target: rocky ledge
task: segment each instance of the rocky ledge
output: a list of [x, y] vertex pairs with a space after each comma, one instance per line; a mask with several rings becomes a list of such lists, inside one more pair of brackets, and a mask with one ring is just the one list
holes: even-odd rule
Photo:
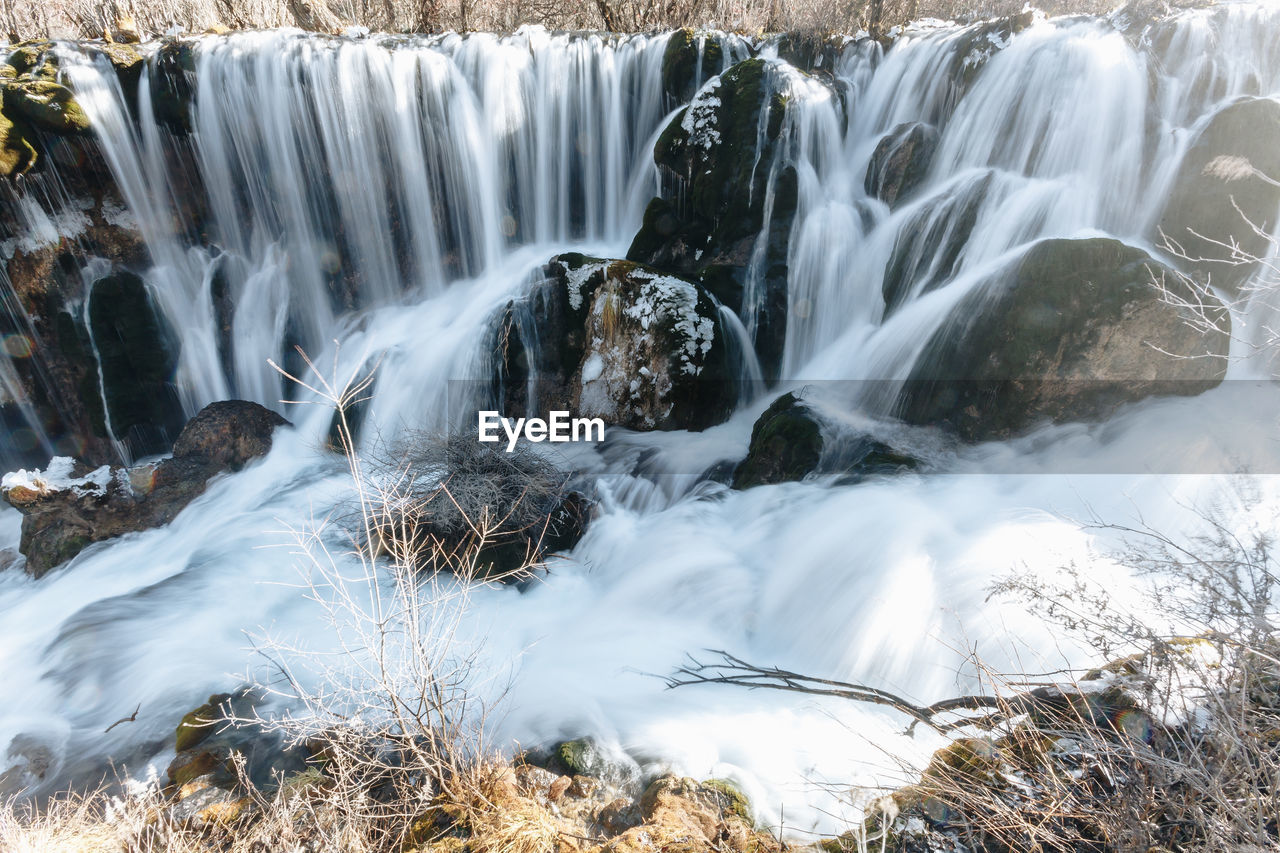
[[154, 464], [143, 464], [130, 468], [103, 466], [93, 470], [69, 457], [56, 457], [44, 471], [19, 471], [5, 475], [0, 486], [0, 497], [23, 514], [20, 550], [26, 558], [26, 572], [38, 578], [77, 555], [90, 544], [166, 524], [205, 490], [209, 480], [217, 474], [238, 470], [270, 450], [274, 430], [288, 421], [258, 404], [242, 401], [221, 401], [207, 406], [185, 426], [175, 443], [172, 456]]

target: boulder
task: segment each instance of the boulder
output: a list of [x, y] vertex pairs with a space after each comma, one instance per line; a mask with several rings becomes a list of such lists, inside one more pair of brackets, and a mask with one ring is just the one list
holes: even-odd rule
[[726, 420], [736, 404], [737, 390], [729, 369], [729, 355], [715, 302], [699, 284], [629, 261], [595, 259], [579, 255], [561, 255], [544, 268], [545, 279], [525, 299], [508, 305], [497, 325], [494, 348], [499, 371], [494, 388], [508, 417], [541, 416], [552, 410], [566, 410], [578, 417], [600, 417], [608, 424], [638, 430], [703, 429]]
[[36, 164], [37, 152], [24, 125], [0, 112], [0, 177], [9, 178], [26, 173]]
[[813, 473], [839, 474], [841, 484], [857, 483], [871, 476], [896, 473], [917, 468], [919, 461], [864, 433], [850, 433], [824, 421], [821, 415], [796, 394], [789, 392], [776, 399], [757, 420], [753, 428], [747, 457], [738, 466], [733, 475], [733, 488], [746, 489], [754, 486], [802, 480]]
[[880, 140], [873, 154], [864, 179], [864, 186], [867, 194], [883, 201], [892, 208], [899, 202], [909, 197], [924, 181], [940, 138], [936, 127], [922, 122], [906, 122], [895, 127]]
[[748, 454], [734, 472], [733, 488], [746, 489], [755, 486], [800, 480], [816, 470], [821, 459], [824, 441], [819, 421], [793, 393], [787, 393], [778, 398], [757, 420], [753, 428]]
[[[1254, 270], [1255, 264], [1231, 264], [1232, 251], [1224, 245], [1236, 241], [1243, 253], [1260, 259], [1273, 253], [1266, 236], [1274, 227], [1280, 201], [1280, 131], [1280, 103], [1267, 98], [1246, 98], [1228, 105], [1215, 114], [1184, 157], [1159, 224], [1159, 232], [1182, 248], [1191, 272], [1234, 293]], [[1265, 234], [1258, 234], [1249, 223], [1258, 226]]]
[[114, 437], [127, 443], [134, 458], [165, 452], [183, 427], [185, 419], [173, 377], [177, 364], [177, 338], [154, 303], [145, 283], [135, 274], [122, 270], [95, 281], [89, 291], [88, 326], [105, 405], [106, 425]]
[[[925, 345], [899, 400], [900, 415], [909, 423], [942, 425], [968, 440], [1005, 439], [1044, 421], [1092, 420], [1105, 417], [1119, 405], [1157, 395], [1195, 395], [1221, 382], [1229, 343], [1226, 331], [1203, 331], [1190, 323], [1183, 311], [1163, 300], [1153, 281], [1157, 277], [1176, 292], [1187, 289], [1186, 298], [1195, 298], [1183, 280], [1144, 252], [1112, 239], [1044, 240], [965, 297]], [[1226, 310], [1210, 308], [1224, 323]]]
[[725, 56], [725, 33], [696, 31], [689, 26], [672, 32], [664, 50], [662, 62], [662, 90], [670, 105], [688, 102], [699, 88], [722, 70]]
[[[192, 430], [181, 434], [173, 457], [154, 465], [147, 464], [128, 469], [103, 466], [91, 471], [67, 457], [55, 458], [45, 471], [8, 473], [0, 484], [0, 497], [23, 513], [20, 552], [26, 556], [26, 571], [37, 578], [75, 556], [89, 544], [166, 524], [205, 490], [208, 479], [219, 473], [241, 467], [250, 459], [269, 451], [273, 429], [287, 422], [278, 415], [248, 401], [213, 404], [192, 420]], [[208, 446], [214, 435], [224, 436], [227, 446], [222, 452]]]
[[786, 324], [787, 249], [797, 196], [796, 173], [776, 155], [786, 112], [785, 77], [768, 62], [757, 58], [740, 62], [703, 87], [661, 134], [653, 154], [663, 176], [661, 192], [646, 208], [641, 228], [627, 253], [628, 259], [700, 283], [721, 303], [745, 316], [750, 306], [742, 304], [750, 270], [757, 270], [755, 344], [767, 377], [775, 377], [781, 356]]
[[210, 785], [226, 790], [235, 790], [242, 783], [234, 764], [237, 758], [243, 759], [245, 772], [251, 782], [261, 788], [274, 789], [284, 777], [307, 771], [310, 753], [306, 747], [288, 745], [283, 734], [257, 722], [257, 707], [264, 698], [258, 693], [243, 688], [232, 693], [210, 695], [206, 702], [184, 715], [175, 732], [175, 757], [167, 767], [166, 776], [171, 787], [181, 792]]
[[980, 209], [993, 181], [993, 173], [989, 171], [958, 181], [950, 192], [936, 194], [904, 214], [911, 220], [900, 228], [884, 273], [882, 291], [886, 317], [907, 302], [934, 290], [952, 280], [977, 220]]

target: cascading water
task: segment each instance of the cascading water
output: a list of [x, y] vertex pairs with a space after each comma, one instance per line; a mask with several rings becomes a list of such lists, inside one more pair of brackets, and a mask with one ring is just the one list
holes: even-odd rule
[[[1279, 15], [1267, 7], [1226, 5], [1169, 22], [1159, 57], [1105, 20], [1041, 21], [1010, 38], [944, 25], [908, 30], [887, 53], [869, 41], [850, 42], [824, 81], [792, 69], [769, 45], [770, 86], [786, 94], [787, 116], [775, 157], [758, 169], [796, 169], [797, 205], [789, 246], [783, 385], [875, 379], [824, 401], [834, 421], [900, 438], [938, 472], [847, 485], [821, 479], [736, 492], [697, 477], [714, 461], [742, 458], [754, 419], [775, 394], [744, 402], [729, 422], [702, 432], [612, 433], [605, 447], [576, 462], [599, 481], [599, 514], [583, 541], [531, 589], [483, 589], [468, 630], [485, 638], [485, 661], [515, 677], [496, 734], [524, 745], [592, 732], [644, 762], [740, 780], [769, 824], [831, 827], [840, 813], [828, 786], [897, 779], [896, 758], [918, 763], [937, 743], [922, 734], [905, 738], [891, 713], [809, 699], [707, 689], [666, 692], [660, 679], [689, 653], [711, 647], [800, 671], [877, 685], [924, 701], [965, 690], [968, 645], [996, 668], [1035, 648], [1050, 669], [1072, 656], [1026, 611], [986, 598], [991, 580], [1017, 567], [1047, 572], [1072, 560], [1123, 587], [1123, 569], [1092, 553], [1097, 535], [1070, 519], [1092, 514], [1180, 525], [1191, 518], [1183, 503], [1225, 487], [1204, 447], [1219, 441], [1241, 466], [1270, 470], [1266, 435], [1220, 422], [1205, 438], [1205, 412], [1239, 404], [1228, 385], [1194, 398], [1152, 401], [1125, 409], [1101, 427], [1054, 425], [1017, 440], [965, 448], [885, 419], [892, 393], [965, 295], [1039, 239], [1107, 234], [1160, 255], [1149, 237], [1189, 141], [1216, 107], [1241, 94], [1280, 96]], [[660, 84], [665, 37], [554, 36], [535, 29], [509, 37], [322, 38], [284, 31], [194, 40], [190, 145], [169, 134], [154, 100], [160, 69], [144, 71], [135, 112], [107, 68], [66, 47], [66, 70], [149, 256], [147, 288], [179, 340], [176, 382], [189, 415], [209, 401], [238, 396], [278, 408], [293, 393], [268, 364], [299, 344], [344, 376], [378, 360], [377, 388], [365, 418], [375, 436], [442, 427], [466, 406], [449, 380], [486, 378], [488, 332], [496, 312], [523, 293], [539, 265], [566, 249], [622, 258], [660, 181], [651, 150], [669, 115]], [[251, 663], [244, 632], [281, 634], [325, 647], [314, 606], [291, 586], [297, 572], [279, 531], [338, 501], [343, 479], [318, 449], [330, 416], [320, 407], [288, 407], [293, 422], [265, 461], [219, 481], [169, 526], [94, 547], [39, 582], [12, 571], [0, 574], [1, 745], [26, 736], [53, 751], [50, 781], [92, 777], [109, 754], [159, 759], [174, 720], [201, 695], [232, 685]], [[938, 128], [938, 151], [914, 196], [893, 208], [868, 196], [862, 180], [880, 138], [908, 120]], [[722, 307], [722, 332], [750, 341], [764, 292], [748, 283], [741, 313]], [[26, 197], [33, 240], [65, 214], [65, 202]], [[185, 187], [203, 187], [209, 241], [193, 242]], [[140, 704], [138, 722], [104, 735], [102, 728]], [[1274, 399], [1249, 397], [1264, 420], [1280, 413]], [[1258, 320], [1246, 305], [1233, 319], [1245, 333]], [[888, 300], [885, 276], [896, 269], [905, 284]], [[1261, 505], [1273, 508], [1280, 496], [1264, 477]], [[1237, 378], [1259, 376], [1256, 363], [1232, 364]], [[761, 368], [744, 352], [742, 374], [758, 380]], [[6, 541], [17, 542], [16, 513], [7, 512]], [[26, 759], [0, 750], [0, 772]], [[636, 473], [634, 451], [647, 453], [647, 475]]]

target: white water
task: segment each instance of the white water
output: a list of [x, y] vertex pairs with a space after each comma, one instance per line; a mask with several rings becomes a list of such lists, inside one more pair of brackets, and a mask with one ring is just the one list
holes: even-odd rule
[[[1048, 572], [1073, 560], [1123, 595], [1124, 571], [1094, 553], [1094, 534], [1073, 518], [1134, 519], [1176, 529], [1191, 518], [1183, 503], [1218, 493], [1228, 478], [1150, 472], [1225, 470], [1214, 452], [1229, 447], [1233, 464], [1268, 471], [1280, 402], [1234, 383], [1192, 400], [1159, 401], [1122, 413], [1106, 425], [1054, 427], [1016, 442], [956, 450], [935, 435], [874, 420], [881, 404], [854, 385], [836, 413], [921, 451], [935, 473], [841, 487], [817, 481], [731, 492], [692, 476], [717, 459], [739, 459], [765, 397], [705, 434], [622, 435], [585, 464], [601, 472], [602, 509], [582, 543], [531, 590], [484, 590], [469, 623], [493, 671], [516, 676], [494, 736], [527, 745], [592, 732], [646, 762], [741, 780], [766, 820], [794, 831], [838, 825], [837, 787], [901, 777], [895, 762], [920, 763], [937, 744], [889, 713], [792, 696], [706, 687], [666, 691], [658, 678], [704, 647], [827, 677], [867, 682], [925, 701], [971, 688], [970, 647], [997, 669], [1051, 671], [1080, 654], [1015, 603], [986, 599], [991, 581], [1018, 568]], [[222, 258], [175, 238], [175, 183], [163, 159], [167, 136], [148, 116], [130, 124], [110, 74], [84, 63], [69, 70], [156, 266], [145, 277], [183, 341], [179, 380], [188, 409], [234, 395], [276, 406], [285, 389], [268, 365], [290, 336], [345, 374], [381, 357], [370, 422], [378, 432], [446, 427], [456, 380], [482, 377], [487, 325], [547, 257], [571, 247], [621, 257], [657, 184], [650, 147], [665, 118], [658, 85], [663, 36], [604, 41], [527, 32], [505, 39], [328, 40], [286, 31], [199, 41], [194, 144]], [[776, 77], [791, 96], [783, 158], [800, 172], [800, 209], [791, 243], [791, 311], [783, 375], [805, 380], [902, 379], [925, 340], [981, 275], [1038, 238], [1106, 233], [1143, 246], [1185, 145], [1214, 104], [1186, 95], [1196, 74], [1217, 75], [1222, 100], [1244, 92], [1280, 93], [1280, 59], [1256, 33], [1280, 33], [1278, 14], [1259, 6], [1186, 14], [1149, 92], [1150, 58], [1103, 22], [1039, 23], [996, 52], [958, 104], [944, 69], [966, 34], [945, 27], [914, 32], [886, 55], [852, 45], [836, 69], [850, 121], [828, 87], [779, 65]], [[203, 694], [232, 687], [253, 663], [245, 634], [276, 633], [322, 648], [333, 642], [294, 584], [298, 571], [279, 531], [329, 507], [342, 491], [341, 476], [317, 448], [329, 416], [317, 407], [290, 407], [295, 423], [264, 462], [218, 482], [170, 526], [95, 547], [40, 581], [0, 572], [0, 744], [28, 732], [54, 748], [59, 778], [100, 770], [104, 754], [164, 757], [162, 740]], [[895, 241], [911, 239], [914, 216], [991, 170], [975, 227], [945, 288], [913, 296], [886, 318], [881, 293], [883, 268]], [[878, 138], [901, 121], [931, 119], [943, 130], [939, 153], [923, 191], [895, 211], [865, 197], [861, 180]], [[219, 264], [236, 303], [230, 353], [220, 353], [211, 289]], [[338, 266], [360, 273], [348, 306], [333, 304], [328, 281]], [[623, 474], [638, 451], [655, 449], [655, 482]], [[1280, 489], [1262, 477], [1262, 506], [1274, 516]], [[137, 724], [101, 731], [142, 703]], [[1238, 363], [1233, 376], [1257, 376], [1258, 366]], [[1217, 416], [1251, 409], [1256, 422]], [[16, 542], [15, 513], [0, 515]]]

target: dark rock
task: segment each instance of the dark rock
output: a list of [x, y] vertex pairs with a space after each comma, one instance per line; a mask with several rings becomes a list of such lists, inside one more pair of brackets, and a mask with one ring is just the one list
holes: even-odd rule
[[817, 469], [823, 451], [823, 437], [819, 422], [805, 405], [791, 392], [780, 397], [762, 414], [753, 427], [750, 448], [747, 456], [734, 472], [733, 488], [746, 489], [754, 486], [800, 480]]
[[924, 181], [939, 141], [939, 133], [933, 126], [920, 122], [908, 122], [899, 125], [884, 136], [878, 144], [869, 163], [864, 182], [866, 192], [892, 207], [909, 196]]
[[236, 400], [212, 402], [190, 420], [173, 445], [173, 457], [232, 471], [241, 470], [249, 461], [265, 455], [270, 450], [274, 429], [288, 422], [279, 414], [254, 403]]
[[288, 746], [280, 733], [271, 731], [255, 721], [261, 696], [243, 689], [231, 694], [217, 694], [209, 697], [208, 701], [185, 715], [176, 730], [175, 757], [166, 770], [169, 783], [179, 790], [197, 781], [226, 790], [236, 790], [241, 782], [235, 767], [236, 758], [243, 759], [245, 772], [252, 784], [272, 790], [284, 776], [307, 770], [309, 753], [304, 747]]
[[[736, 404], [737, 390], [729, 369], [727, 348], [715, 303], [700, 285], [631, 262], [562, 255], [543, 268], [546, 278], [522, 302], [509, 304], [498, 325], [495, 343], [499, 374], [494, 383], [505, 414], [514, 418], [566, 409], [579, 417], [600, 417], [608, 424], [640, 430], [665, 429], [703, 429], [726, 420]], [[531, 374], [536, 380], [531, 392], [528, 386]]]
[[1226, 332], [1203, 332], [1192, 326], [1178, 309], [1163, 301], [1152, 282], [1155, 275], [1175, 290], [1185, 287], [1180, 278], [1139, 250], [1110, 239], [1047, 240], [1033, 246], [1024, 256], [963, 299], [947, 322], [933, 335], [913, 369], [900, 401], [900, 415], [910, 423], [944, 425], [970, 441], [1010, 437], [1042, 421], [1088, 420], [1104, 417], [1119, 405], [1157, 395], [1195, 395], [1221, 382], [1229, 344]]
[[177, 39], [166, 39], [155, 56], [154, 64], [152, 100], [156, 118], [175, 133], [189, 133], [191, 129], [191, 113], [195, 90], [195, 59], [192, 43]]
[[733, 488], [746, 489], [754, 486], [802, 480], [810, 474], [840, 474], [840, 484], [858, 483], [870, 476], [892, 474], [917, 468], [919, 463], [917, 459], [865, 434], [848, 434], [836, 425], [828, 423], [802, 397], [790, 392], [778, 398], [757, 420], [753, 428], [747, 457], [738, 465], [733, 477]]
[[662, 193], [647, 208], [641, 228], [628, 251], [628, 259], [701, 283], [726, 305], [741, 315], [747, 310], [740, 302], [763, 230], [763, 255], [757, 266], [760, 277], [755, 345], [767, 377], [774, 377], [780, 362], [786, 324], [787, 249], [797, 196], [796, 174], [776, 156], [786, 110], [782, 79], [766, 60], [750, 59], [734, 65], [714, 84], [705, 87], [662, 133], [653, 154], [663, 173]]
[[963, 251], [971, 235], [983, 202], [992, 184], [993, 173], [986, 172], [957, 184], [952, 192], [931, 198], [910, 212], [911, 221], [900, 229], [883, 277], [882, 289], [886, 317], [913, 297], [917, 298], [940, 287], [953, 279]]
[[1280, 188], [1274, 182], [1280, 179], [1280, 103], [1266, 98], [1245, 98], [1223, 108], [1210, 121], [1185, 156], [1159, 224], [1160, 231], [1195, 260], [1187, 264], [1193, 272], [1234, 292], [1257, 267], [1253, 264], [1229, 265], [1233, 253], [1223, 245], [1236, 241], [1244, 253], [1260, 259], [1270, 253], [1266, 236], [1256, 233], [1250, 222], [1267, 234], [1275, 225], [1276, 210], [1280, 205]]
[[90, 332], [97, 357], [110, 431], [116, 438], [127, 442], [134, 457], [164, 452], [183, 427], [184, 417], [173, 378], [177, 363], [175, 336], [154, 304], [145, 284], [138, 276], [128, 272], [118, 272], [96, 281], [90, 290], [88, 315]]
[[698, 32], [688, 26], [672, 33], [664, 50], [662, 65], [662, 90], [671, 105], [686, 103], [705, 82], [722, 71], [724, 60], [723, 34], [711, 32]]
[[[70, 459], [55, 460], [56, 476], [43, 475], [45, 482], [53, 481], [52, 487], [33, 488], [22, 480], [37, 481], [40, 477], [20, 478], [5, 485], [0, 495], [24, 514], [20, 550], [26, 557], [26, 571], [37, 578], [78, 554], [86, 545], [169, 523], [185, 506], [205, 491], [207, 481], [216, 474], [241, 467], [250, 459], [268, 452], [273, 429], [286, 421], [252, 402], [213, 403], [193, 419], [190, 435], [184, 429], [177, 444], [183, 451], [155, 465], [144, 465], [129, 469], [101, 467], [90, 474], [84, 466], [73, 466]], [[226, 444], [222, 449], [211, 446], [218, 437]]]

